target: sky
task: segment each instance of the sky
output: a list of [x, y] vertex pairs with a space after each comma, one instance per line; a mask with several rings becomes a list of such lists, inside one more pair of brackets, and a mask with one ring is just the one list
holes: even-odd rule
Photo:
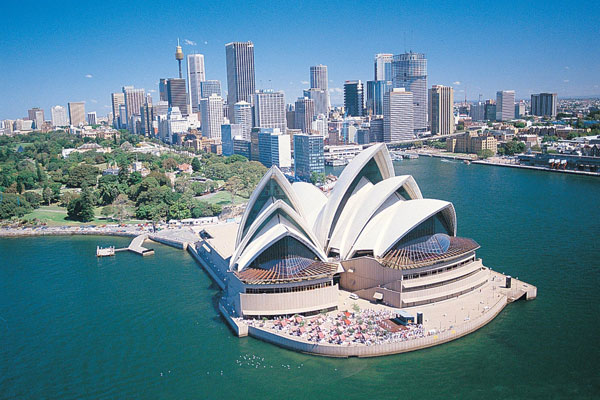
[[86, 101], [86, 111], [96, 111], [100, 117], [110, 112], [110, 93], [118, 91], [126, 84], [151, 91], [156, 101], [159, 78], [177, 76], [177, 65], [174, 55], [177, 38], [181, 40], [184, 53], [204, 53], [207, 79], [221, 80], [224, 96], [226, 92], [225, 44], [234, 41], [252, 41], [255, 46], [256, 88], [284, 90], [288, 104], [294, 101], [308, 85], [310, 65], [328, 65], [332, 104], [342, 104], [344, 80], [373, 80], [373, 58], [376, 53], [402, 53], [409, 50], [425, 53], [428, 60], [428, 85], [438, 84], [454, 86], [456, 100], [464, 99], [495, 98], [496, 90], [515, 90], [518, 100], [540, 91], [558, 92], [559, 97], [600, 96], [600, 1], [542, 1], [532, 0], [484, 2], [472, 1], [343, 1], [203, 1], [51, 1], [3, 2], [0, 29], [0, 119], [23, 118], [30, 107], [42, 107], [50, 120], [50, 106], [65, 105], [70, 101]]

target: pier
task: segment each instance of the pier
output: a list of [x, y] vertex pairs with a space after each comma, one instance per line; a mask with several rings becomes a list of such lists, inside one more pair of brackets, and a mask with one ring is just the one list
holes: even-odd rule
[[119, 248], [117, 249], [113, 246], [108, 247], [104, 248], [97, 246], [97, 251], [96, 253], [97, 257], [114, 256], [116, 252], [131, 251], [142, 256], [153, 255], [155, 250], [143, 247], [144, 242], [148, 239], [148, 234], [144, 234], [135, 237], [131, 242], [129, 246], [124, 248]]

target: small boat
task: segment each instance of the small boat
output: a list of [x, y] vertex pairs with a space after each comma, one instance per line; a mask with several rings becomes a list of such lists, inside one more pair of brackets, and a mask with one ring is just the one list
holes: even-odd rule
[[469, 160], [464, 160], [464, 162], [463, 160], [464, 164], [469, 165], [471, 164], [471, 161]]

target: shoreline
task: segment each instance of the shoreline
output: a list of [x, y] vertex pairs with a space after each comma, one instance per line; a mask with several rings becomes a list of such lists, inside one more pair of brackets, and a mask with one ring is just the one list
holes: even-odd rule
[[600, 177], [600, 173], [586, 171], [564, 170], [553, 169], [541, 167], [532, 166], [517, 164], [510, 164], [491, 162], [483, 160], [472, 161], [473, 164], [493, 166], [507, 167], [512, 168], [533, 170], [549, 172], [558, 173], [564, 173], [568, 174], [585, 176]]

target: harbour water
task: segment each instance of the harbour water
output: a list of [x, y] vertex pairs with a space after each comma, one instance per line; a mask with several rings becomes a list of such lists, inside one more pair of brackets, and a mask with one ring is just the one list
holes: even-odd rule
[[537, 300], [511, 304], [489, 325], [462, 339], [422, 351], [372, 359], [330, 359], [296, 353], [250, 338], [235, 338], [215, 309], [219, 290], [186, 252], [156, 244], [156, 254], [146, 258], [127, 252], [101, 259], [95, 257], [96, 245], [125, 247], [129, 239], [110, 237], [59, 237], [0, 239], [0, 399], [74, 398], [278, 398], [283, 399], [338, 398], [598, 398], [600, 394], [600, 346], [596, 345], [600, 324], [600, 264], [598, 238], [600, 231], [600, 182], [597, 178], [464, 164], [460, 162], [425, 157], [396, 164], [398, 174], [413, 174], [425, 196], [453, 201], [457, 211], [459, 235], [476, 239], [482, 247], [478, 252], [486, 265], [538, 286]]

